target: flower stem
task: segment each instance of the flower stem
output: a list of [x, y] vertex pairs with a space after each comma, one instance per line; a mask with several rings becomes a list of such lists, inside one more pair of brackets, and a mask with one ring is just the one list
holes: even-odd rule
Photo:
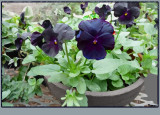
[[87, 59], [86, 57], [85, 60], [84, 65], [86, 65]]
[[117, 37], [118, 38], [122, 28], [122, 25], [120, 25], [120, 28], [117, 36], [115, 40], [116, 41], [117, 41]]
[[68, 63], [70, 66], [71, 68], [71, 66], [68, 54], [67, 44], [65, 40], [65, 46], [66, 54], [68, 62]]

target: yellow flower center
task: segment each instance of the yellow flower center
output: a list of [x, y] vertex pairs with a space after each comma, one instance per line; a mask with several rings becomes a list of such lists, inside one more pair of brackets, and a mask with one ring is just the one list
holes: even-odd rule
[[126, 16], [129, 14], [127, 13], [123, 14]]
[[56, 45], [57, 44], [57, 40], [54, 40], [54, 44]]
[[97, 44], [97, 40], [95, 40], [94, 39], [93, 44]]

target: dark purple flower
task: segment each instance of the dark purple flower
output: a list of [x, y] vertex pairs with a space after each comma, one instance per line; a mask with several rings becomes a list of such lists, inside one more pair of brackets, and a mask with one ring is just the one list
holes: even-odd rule
[[159, 26], [159, 21], [157, 17], [154, 21], [157, 23], [153, 26], [156, 28], [157, 30]]
[[112, 25], [108, 22], [104, 20], [100, 19], [95, 19], [91, 20], [81, 21], [81, 23], [79, 25], [79, 30], [80, 30], [77, 36], [76, 35], [76, 39], [78, 43], [77, 45], [80, 50], [82, 50], [84, 57], [86, 57], [88, 59], [95, 59], [97, 60], [104, 59], [106, 55], [106, 50], [111, 50], [113, 49], [115, 44], [114, 39], [114, 35], [113, 37], [114, 30]]
[[84, 14], [85, 10], [88, 5], [88, 2], [84, 2], [86, 3], [80, 5], [80, 6], [82, 10], [83, 15]]
[[136, 7], [141, 8], [139, 2], [128, 2], [128, 8], [132, 7]]
[[99, 16], [101, 19], [105, 19], [106, 16], [110, 14], [111, 10], [110, 6], [106, 5], [108, 6], [104, 5], [100, 8], [99, 7], [95, 7], [95, 11]]
[[53, 29], [49, 28], [45, 30], [42, 34], [45, 40], [45, 44], [44, 42], [41, 48], [47, 55], [53, 57], [57, 55], [59, 51], [62, 47], [62, 43], [59, 42], [57, 36], [58, 34], [53, 31]]
[[31, 33], [23, 33], [22, 35], [18, 34], [17, 35], [17, 40], [16, 38], [15, 43], [17, 50], [21, 50], [21, 47], [24, 40], [28, 38], [26, 37], [30, 37], [31, 35]]
[[22, 12], [20, 16], [20, 19], [21, 23], [25, 25], [27, 23], [24, 21], [25, 13], [26, 12]]
[[119, 17], [118, 20], [120, 24], [128, 24], [134, 20], [134, 19], [138, 18], [140, 13], [140, 9], [138, 7], [134, 6], [133, 7], [133, 3], [129, 8], [129, 3], [115, 3], [114, 6], [114, 10], [113, 8], [114, 12], [114, 16], [117, 17]]
[[[56, 25], [53, 30], [53, 28], [48, 28], [44, 30], [42, 34], [38, 32], [34, 32], [31, 37], [31, 41], [32, 45], [36, 46], [37, 45], [49, 56], [53, 57], [57, 55], [60, 49], [61, 50], [62, 50], [62, 46], [63, 40], [70, 40], [74, 37], [75, 33], [76, 32], [72, 30], [71, 27], [70, 27], [66, 24], [56, 24]], [[45, 42], [42, 42], [43, 40], [42, 41], [43, 37]]]
[[52, 24], [51, 24], [50, 20], [44, 20], [41, 26], [46, 29], [49, 28], [53, 28]]
[[35, 46], [38, 46], [36, 45], [41, 46], [43, 37], [41, 34], [42, 33], [37, 32], [33, 32], [31, 36], [31, 44]]
[[66, 6], [63, 8], [65, 13], [70, 14], [71, 13], [71, 9], [68, 7]]

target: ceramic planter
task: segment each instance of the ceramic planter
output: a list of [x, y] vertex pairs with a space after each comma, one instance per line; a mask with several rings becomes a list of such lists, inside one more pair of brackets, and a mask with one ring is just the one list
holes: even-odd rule
[[[88, 99], [88, 105], [89, 107], [94, 106], [124, 106], [128, 104], [135, 99], [135, 98], [139, 93], [140, 92], [142, 87], [144, 84], [144, 78], [142, 77], [140, 77], [136, 82], [129, 86], [118, 90], [105, 92], [96, 92], [86, 91], [86, 95]], [[64, 102], [61, 99], [61, 97], [64, 97], [66, 93], [66, 89], [68, 89], [69, 88], [60, 83], [52, 83], [48, 82], [48, 77], [45, 77], [45, 81], [48, 87], [51, 92], [51, 94], [55, 96], [62, 104]]]

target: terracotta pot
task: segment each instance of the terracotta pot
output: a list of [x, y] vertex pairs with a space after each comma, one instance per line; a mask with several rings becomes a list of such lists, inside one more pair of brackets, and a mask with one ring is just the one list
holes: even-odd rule
[[[101, 92], [96, 92], [86, 91], [86, 95], [88, 99], [88, 105], [89, 107], [94, 106], [124, 106], [128, 104], [135, 99], [135, 98], [139, 93], [140, 92], [142, 87], [144, 84], [144, 77], [140, 77], [136, 82], [129, 86], [118, 90], [113, 91]], [[64, 97], [66, 93], [66, 89], [68, 89], [68, 87], [63, 85], [64, 84], [58, 83], [51, 83], [47, 81], [48, 77], [45, 77], [45, 81], [48, 87], [51, 92], [51, 94], [55, 96], [62, 104], [64, 102], [61, 99], [61, 97]]]

